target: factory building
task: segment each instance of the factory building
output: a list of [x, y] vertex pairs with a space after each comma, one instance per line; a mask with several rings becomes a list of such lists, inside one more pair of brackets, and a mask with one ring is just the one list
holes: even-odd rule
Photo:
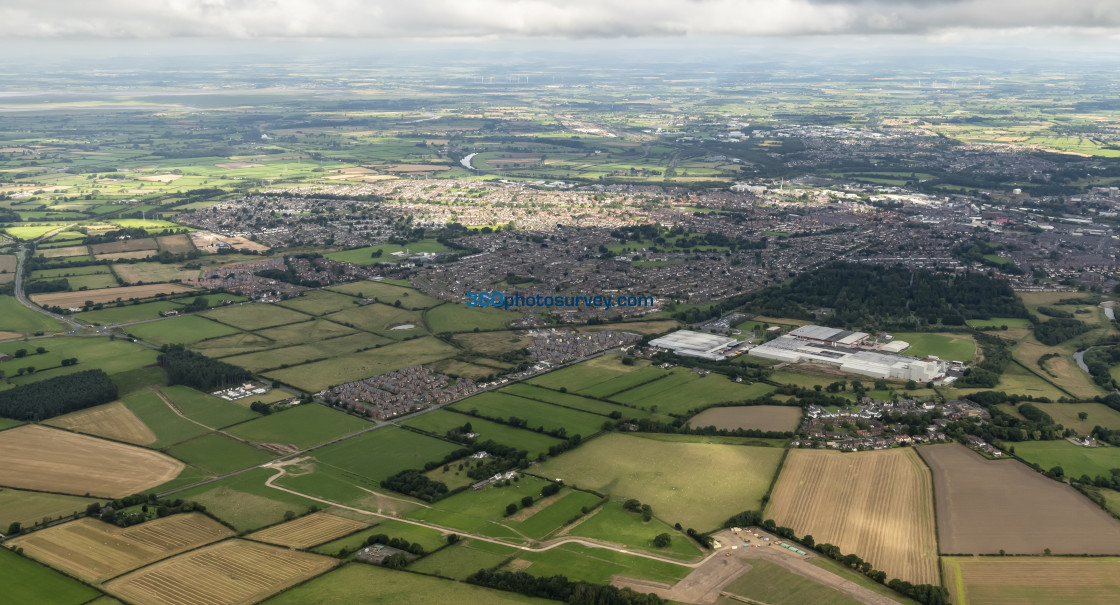
[[788, 334], [751, 349], [748, 355], [785, 362], [808, 362], [834, 366], [843, 371], [881, 379], [913, 380], [917, 382], [928, 382], [944, 375], [947, 369], [946, 363], [936, 358], [923, 359], [857, 348], [847, 343], [862, 343], [867, 338], [867, 334], [813, 326], [805, 326]]
[[861, 344], [870, 336], [866, 333], [849, 331], [835, 328], [813, 325], [806, 325], [791, 331], [789, 335], [803, 340], [833, 345], [855, 346]]
[[726, 358], [729, 351], [741, 342], [733, 338], [716, 335], [685, 330], [678, 331], [650, 341], [651, 346], [673, 351], [677, 355], [697, 357], [710, 360], [722, 360]]

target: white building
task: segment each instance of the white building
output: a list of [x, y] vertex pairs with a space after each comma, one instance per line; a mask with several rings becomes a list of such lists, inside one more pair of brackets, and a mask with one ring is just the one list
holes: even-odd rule
[[651, 346], [671, 350], [677, 355], [697, 357], [712, 360], [721, 360], [725, 358], [725, 352], [739, 343], [736, 339], [717, 335], [684, 330], [680, 330], [649, 342]]

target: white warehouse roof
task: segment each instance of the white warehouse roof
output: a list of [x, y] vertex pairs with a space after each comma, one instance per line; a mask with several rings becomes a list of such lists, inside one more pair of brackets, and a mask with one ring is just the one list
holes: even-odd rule
[[649, 344], [656, 347], [673, 350], [675, 354], [713, 359], [722, 359], [723, 356], [715, 352], [740, 343], [735, 338], [685, 330], [680, 330], [649, 342]]

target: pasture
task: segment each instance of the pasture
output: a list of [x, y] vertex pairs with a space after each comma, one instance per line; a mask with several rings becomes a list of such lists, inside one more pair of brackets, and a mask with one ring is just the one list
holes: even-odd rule
[[369, 524], [323, 512], [318, 512], [261, 530], [247, 536], [251, 539], [296, 549], [305, 549], [334, 540], [366, 528]]
[[351, 564], [287, 591], [267, 601], [263, 605], [304, 605], [311, 602], [320, 605], [352, 605], [356, 603], [391, 603], [395, 605], [426, 605], [432, 603], [485, 603], [489, 605], [551, 605], [556, 601], [528, 597], [516, 593], [490, 589], [439, 578], [416, 574], [399, 572], [371, 565]]
[[304, 293], [300, 296], [279, 302], [278, 305], [305, 313], [309, 315], [324, 315], [357, 306], [357, 300], [352, 297], [324, 290], [311, 290]]
[[652, 580], [672, 585], [687, 576], [691, 568], [662, 561], [649, 559], [605, 549], [588, 547], [576, 544], [566, 544], [543, 552], [520, 552], [517, 558], [501, 569], [508, 571], [519, 570], [538, 577], [549, 577], [555, 575], [566, 575], [570, 580], [609, 584], [615, 574], [635, 578]]
[[452, 547], [443, 549], [420, 560], [409, 566], [411, 571], [459, 580], [463, 580], [480, 569], [498, 566], [517, 551], [512, 547], [481, 541], [466, 539]]
[[161, 236], [155, 238], [160, 249], [175, 254], [194, 252], [195, 248], [191, 241], [189, 236], [184, 234]]
[[1025, 441], [1015, 443], [1015, 455], [1028, 462], [1037, 464], [1046, 470], [1060, 465], [1066, 476], [1078, 478], [1084, 475], [1094, 478], [1098, 476], [1111, 477], [1110, 469], [1120, 468], [1120, 447], [1113, 447], [1103, 444], [1093, 448], [1083, 447], [1063, 439], [1050, 441]]
[[[1081, 435], [1088, 435], [1096, 425], [1120, 431], [1120, 412], [1099, 403], [1031, 403], [1050, 415], [1056, 423], [1075, 430]], [[1000, 408], [1014, 415], [1018, 414], [1012, 406], [1001, 405]], [[1078, 413], [1087, 413], [1086, 419], [1082, 420], [1078, 417]]]
[[581, 435], [586, 437], [600, 431], [603, 424], [608, 418], [550, 404], [498, 392], [485, 392], [453, 404], [452, 408], [468, 414], [477, 411], [478, 415], [485, 417], [506, 419], [513, 417], [526, 421], [526, 426], [531, 429], [542, 427], [547, 431], [563, 429], [568, 436]]
[[647, 418], [654, 415], [649, 412], [585, 397], [576, 394], [559, 392], [523, 383], [516, 383], [503, 388], [498, 392], [549, 403], [605, 416], [609, 416], [613, 412], [618, 412], [627, 418]]
[[[316, 341], [332, 340], [342, 336], [352, 335], [357, 333], [354, 329], [329, 321], [318, 319], [258, 330], [255, 334], [270, 340], [266, 348], [284, 345], [301, 344]], [[368, 342], [365, 346], [371, 346], [375, 344], [384, 344], [392, 341], [368, 335], [364, 335]]]
[[976, 352], [976, 342], [969, 334], [935, 333], [893, 333], [895, 340], [903, 340], [911, 345], [901, 354], [917, 357], [924, 357], [928, 355], [936, 356], [943, 360], [961, 361], [966, 363], [972, 360]]
[[121, 324], [159, 318], [162, 311], [179, 310], [180, 306], [171, 301], [156, 301], [147, 303], [133, 304], [125, 304], [118, 306], [109, 306], [99, 310], [76, 313], [72, 315], [73, 318], [87, 323], [102, 325]]
[[606, 493], [615, 498], [635, 498], [652, 506], [655, 516], [671, 524], [677, 522], [702, 532], [718, 527], [724, 520], [743, 510], [760, 508], [762, 497], [768, 489], [783, 452], [780, 448], [660, 441], [627, 434], [611, 433], [585, 443], [578, 448], [540, 464], [538, 473], [544, 476], [563, 479], [565, 483]]
[[12, 540], [13, 545], [21, 547], [28, 556], [87, 581], [100, 582], [142, 566], [230, 536], [234, 533], [224, 526], [199, 513], [170, 516], [123, 528], [88, 517], [55, 526]]
[[128, 333], [145, 341], [157, 344], [192, 344], [199, 341], [239, 333], [237, 329], [207, 319], [198, 315], [185, 315], [137, 325], [129, 326]]
[[126, 283], [133, 284], [163, 282], [178, 280], [184, 281], [199, 277], [199, 269], [183, 269], [176, 265], [156, 262], [140, 262], [138, 263], [121, 263], [111, 265], [113, 272]]
[[214, 605], [239, 605], [253, 603], [324, 572], [337, 564], [335, 560], [325, 557], [242, 540], [229, 540], [165, 560], [109, 582], [105, 587], [112, 593], [141, 605], [179, 605], [186, 602]]
[[720, 407], [710, 408], [689, 419], [689, 425], [693, 427], [701, 427], [714, 426], [718, 429], [732, 430], [741, 429], [751, 429], [765, 431], [792, 431], [796, 429], [802, 416], [801, 408], [793, 406], [739, 406], [735, 407]]
[[221, 475], [269, 461], [272, 457], [268, 453], [217, 433], [210, 433], [200, 437], [178, 444], [168, 449], [166, 453], [216, 475]]
[[470, 350], [480, 354], [496, 356], [504, 353], [523, 349], [534, 340], [533, 338], [513, 331], [500, 331], [496, 332], [483, 332], [475, 333], [471, 332], [455, 335], [454, 340]]
[[218, 308], [206, 312], [201, 315], [219, 322], [244, 330], [252, 331], [275, 326], [305, 321], [310, 319], [308, 315], [279, 306], [270, 304], [253, 303]]
[[327, 289], [356, 297], [374, 299], [385, 304], [392, 305], [399, 300], [403, 308], [410, 309], [424, 309], [436, 306], [444, 302], [425, 294], [414, 288], [388, 283], [384, 281], [359, 281], [330, 287]]
[[[13, 376], [14, 372], [9, 372], [9, 380], [14, 384], [21, 384], [94, 368], [98, 368], [112, 375], [154, 364], [158, 356], [158, 352], [138, 344], [119, 339], [113, 340], [107, 337], [60, 337], [38, 342], [48, 351], [41, 354], [29, 355], [24, 359], [28, 364], [36, 367], [35, 373], [19, 377]], [[21, 348], [28, 348], [28, 343], [18, 342], [0, 343], [0, 350], [10, 354]], [[77, 358], [79, 363], [69, 366], [62, 366], [61, 361], [67, 358]]]
[[0, 548], [0, 586], [3, 586], [4, 598], [13, 603], [48, 603], [52, 605], [82, 605], [98, 597], [98, 591], [37, 563], [6, 548]]
[[450, 332], [470, 332], [476, 329], [483, 331], [505, 329], [509, 322], [522, 316], [518, 313], [490, 307], [469, 307], [464, 304], [452, 303], [446, 303], [427, 310], [424, 317], [428, 327], [433, 333]]
[[176, 497], [189, 501], [196, 501], [206, 506], [208, 512], [228, 523], [240, 532], [251, 531], [283, 521], [287, 511], [298, 514], [319, 503], [299, 496], [271, 488], [265, 485], [266, 480], [276, 474], [275, 469], [261, 468], [250, 470], [240, 474], [177, 493]]
[[440, 409], [426, 413], [404, 421], [402, 425], [425, 431], [441, 437], [454, 428], [460, 427], [469, 422], [472, 426], [472, 431], [480, 435], [474, 441], [483, 442], [489, 440], [529, 452], [529, 457], [534, 458], [541, 452], [546, 452], [549, 447], [562, 443], [560, 439], [530, 431], [507, 426], [476, 417], [471, 417], [444, 409]]
[[268, 372], [266, 376], [309, 392], [316, 392], [333, 385], [354, 381], [413, 365], [425, 364], [452, 356], [458, 351], [454, 348], [432, 337], [423, 337], [356, 353], [339, 356], [335, 358]]
[[179, 294], [195, 291], [193, 287], [175, 283], [166, 284], [151, 284], [113, 288], [89, 290], [74, 292], [60, 292], [36, 294], [28, 296], [32, 301], [41, 306], [55, 306], [64, 308], [81, 307], [88, 301], [95, 304], [151, 298], [159, 294]]
[[623, 404], [632, 405], [658, 412], [672, 414], [683, 415], [693, 410], [717, 403], [734, 402], [757, 398], [774, 391], [774, 387], [761, 383], [748, 385], [734, 382], [725, 376], [718, 374], [698, 375], [685, 368], [674, 368], [669, 375], [661, 379], [612, 395], [609, 399]]
[[37, 332], [55, 332], [63, 329], [63, 324], [52, 318], [23, 306], [14, 296], [6, 295], [0, 295], [0, 332], [11, 332], [28, 335]]
[[[256, 372], [278, 369], [318, 360], [322, 360], [349, 353], [356, 353], [377, 344], [382, 338], [363, 333], [355, 333], [331, 339], [318, 340], [304, 344], [284, 347], [227, 357], [222, 361]], [[328, 322], [317, 321], [304, 323], [319, 323], [333, 325]], [[293, 324], [298, 327], [304, 324]]]
[[319, 404], [312, 403], [302, 405], [253, 420], [230, 428], [227, 432], [239, 438], [256, 443], [289, 445], [301, 449], [368, 428], [372, 426], [369, 422]]
[[207, 432], [208, 430], [175, 413], [155, 392], [144, 390], [123, 396], [121, 401], [127, 409], [155, 434], [156, 441], [143, 444], [153, 448], [160, 448], [189, 439]]
[[[922, 446], [918, 451], [931, 469], [934, 477], [940, 549], [946, 553], [993, 554], [1003, 550], [1010, 554], [1042, 554], [1048, 547], [1054, 554], [1117, 554], [1120, 550], [1120, 526], [1111, 516], [1071, 487], [1049, 479], [1015, 460], [988, 460], [958, 444]], [[989, 514], [998, 509], [999, 515]]]
[[52, 519], [84, 511], [87, 504], [94, 501], [88, 498], [55, 494], [9, 489], [0, 489], [0, 524], [5, 530], [12, 522], [19, 522], [26, 528], [46, 518]]
[[171, 480], [183, 470], [184, 464], [157, 452], [38, 425], [27, 425], [0, 432], [0, 459], [6, 462], [0, 466], [0, 485], [24, 489], [80, 495], [87, 494], [103, 497], [118, 498], [143, 491]]
[[48, 420], [46, 424], [92, 435], [104, 437], [137, 445], [149, 445], [157, 440], [157, 435], [120, 401], [78, 411]]
[[422, 468], [425, 462], [439, 460], [456, 449], [456, 445], [392, 426], [365, 433], [361, 435], [326, 447], [314, 452], [315, 459], [320, 463], [329, 465], [378, 482], [404, 469]]
[[[566, 388], [573, 392], [595, 396], [605, 396], [637, 385], [664, 375], [665, 371], [655, 368], [648, 368], [648, 362], [641, 361], [632, 366], [623, 365], [618, 355], [608, 354], [530, 379], [529, 383], [552, 389]], [[641, 379], [630, 383], [618, 383], [626, 385], [611, 392], [594, 394], [587, 392], [592, 388], [615, 379], [632, 375], [640, 372], [647, 373]], [[464, 335], [465, 339], [471, 335]]]
[[[584, 520], [568, 531], [569, 535], [595, 538], [681, 560], [693, 560], [704, 554], [693, 542], [669, 525], [656, 519], [648, 523], [643, 522], [641, 514], [626, 511], [618, 501], [610, 501], [597, 508]], [[663, 549], [653, 546], [653, 539], [661, 533], [668, 533], [671, 537], [671, 544]]]
[[857, 605], [861, 602], [843, 593], [816, 582], [804, 576], [792, 572], [782, 566], [764, 559], [750, 559], [750, 568], [744, 573], [723, 588], [723, 591], [758, 602], [763, 602], [769, 605], [800, 605], [806, 603], [817, 605]]
[[[892, 578], [899, 578], [917, 584], [939, 582], [932, 481], [927, 468], [910, 448], [851, 453], [822, 450], [792, 449], [789, 453], [765, 513], [781, 526], [791, 527], [799, 535], [811, 534], [819, 543], [826, 542], [836, 545], [845, 553], [855, 553]], [[890, 484], [891, 490], [880, 489]]]
[[1112, 558], [944, 557], [942, 561], [945, 582], [954, 605], [1048, 605], [1054, 603], [1073, 603], [1088, 605], [1108, 605], [1120, 601], [1120, 559]]
[[[425, 333], [424, 324], [421, 311], [416, 311], [376, 303], [363, 306], [356, 306], [323, 316], [331, 321], [347, 326], [359, 329], [397, 340], [411, 336]], [[411, 325], [415, 327], [408, 329], [392, 329], [404, 325]]]
[[[516, 503], [526, 496], [540, 499], [541, 490], [548, 482], [525, 474], [517, 481], [508, 486], [492, 485], [479, 490], [466, 490], [434, 503], [429, 507], [419, 509], [411, 513], [409, 517], [438, 525], [475, 533], [518, 540], [519, 536], [513, 529], [517, 524], [509, 517], [503, 516], [508, 503]], [[540, 537], [554, 529], [566, 519], [558, 519], [553, 527], [537, 527]]]

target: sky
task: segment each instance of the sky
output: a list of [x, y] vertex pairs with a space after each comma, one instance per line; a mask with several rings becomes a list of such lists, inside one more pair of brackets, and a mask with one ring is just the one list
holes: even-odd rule
[[681, 38], [700, 40], [713, 36], [731, 39], [812, 36], [907, 36], [923, 44], [994, 43], [1022, 44], [1031, 39], [1036, 44], [1074, 44], [1079, 40], [1092, 40], [1102, 44], [1116, 44], [1120, 30], [1120, 1], [1110, 0], [384, 0], [3, 0], [0, 4], [0, 38], [29, 40], [204, 38], [222, 40], [271, 39], [291, 40], [338, 39], [395, 39], [445, 41], [469, 41], [542, 39]]

